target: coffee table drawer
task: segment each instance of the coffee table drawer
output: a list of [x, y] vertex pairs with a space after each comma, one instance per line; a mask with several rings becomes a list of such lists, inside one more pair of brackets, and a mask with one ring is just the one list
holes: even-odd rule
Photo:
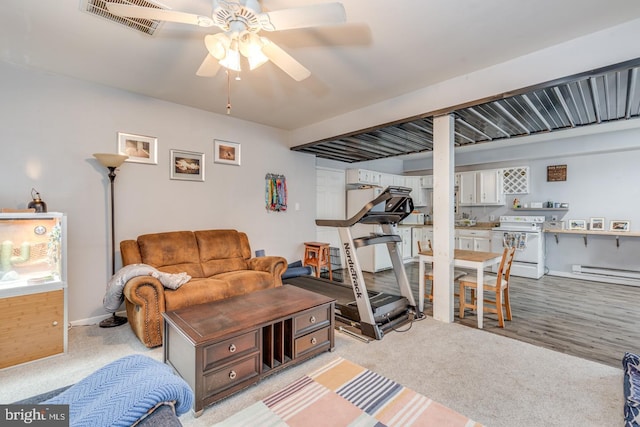
[[204, 396], [209, 396], [241, 383], [252, 378], [257, 377], [260, 373], [260, 354], [257, 353], [249, 357], [239, 360], [229, 364], [220, 369], [204, 375]]
[[253, 331], [234, 337], [206, 347], [203, 350], [203, 360], [204, 370], [206, 371], [225, 361], [225, 359], [232, 357], [237, 357], [248, 351], [257, 351], [259, 347], [259, 337], [258, 330], [253, 330]]
[[315, 350], [315, 349], [326, 345], [330, 345], [330, 327], [325, 327], [325, 328], [318, 330], [298, 338], [295, 340], [294, 349], [294, 359], [308, 352]]
[[294, 317], [294, 334], [297, 335], [306, 331], [309, 330], [325, 326], [330, 322], [330, 307], [326, 306], [318, 307], [318, 308], [306, 311], [302, 314]]

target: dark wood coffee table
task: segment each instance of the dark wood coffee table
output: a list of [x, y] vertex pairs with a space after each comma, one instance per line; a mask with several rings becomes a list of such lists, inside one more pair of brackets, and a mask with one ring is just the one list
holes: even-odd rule
[[293, 286], [285, 285], [279, 287], [163, 313], [164, 321], [164, 358], [191, 387], [195, 394], [194, 412], [198, 417], [206, 406], [259, 381], [265, 377], [286, 367], [305, 360], [322, 352], [334, 350], [334, 299]]

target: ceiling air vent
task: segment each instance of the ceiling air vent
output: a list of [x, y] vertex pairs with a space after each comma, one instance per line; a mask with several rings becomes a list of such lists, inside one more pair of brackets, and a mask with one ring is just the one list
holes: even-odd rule
[[124, 26], [152, 36], [162, 21], [137, 18], [127, 18], [111, 14], [106, 7], [107, 3], [117, 3], [152, 8], [163, 9], [163, 7], [145, 0], [112, 0], [108, 1], [102, 0], [83, 0], [81, 4], [81, 10], [117, 23]]

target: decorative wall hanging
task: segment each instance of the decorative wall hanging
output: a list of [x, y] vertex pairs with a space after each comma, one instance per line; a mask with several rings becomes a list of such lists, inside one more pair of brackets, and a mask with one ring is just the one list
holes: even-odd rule
[[214, 162], [219, 163], [235, 165], [239, 166], [241, 161], [241, 147], [239, 143], [235, 143], [221, 140], [214, 140]]
[[157, 164], [157, 138], [153, 137], [124, 133], [118, 132], [118, 153], [120, 154], [130, 156], [125, 161], [129, 162], [151, 164]]
[[265, 202], [267, 211], [284, 212], [287, 208], [287, 194], [286, 179], [284, 175], [281, 175], [268, 173], [265, 177]]
[[547, 167], [547, 181], [550, 182], [567, 181], [567, 165], [552, 165]]
[[204, 181], [205, 179], [205, 164], [204, 153], [192, 152], [172, 149], [170, 152], [170, 178], [175, 180]]

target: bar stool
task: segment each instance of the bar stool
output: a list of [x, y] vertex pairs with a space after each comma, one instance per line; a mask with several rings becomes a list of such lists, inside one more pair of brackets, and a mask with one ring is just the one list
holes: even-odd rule
[[329, 243], [315, 242], [305, 242], [305, 251], [304, 255], [303, 266], [313, 266], [315, 269], [316, 277], [320, 277], [320, 271], [323, 266], [328, 267], [329, 279], [332, 280], [332, 271], [330, 261]]

